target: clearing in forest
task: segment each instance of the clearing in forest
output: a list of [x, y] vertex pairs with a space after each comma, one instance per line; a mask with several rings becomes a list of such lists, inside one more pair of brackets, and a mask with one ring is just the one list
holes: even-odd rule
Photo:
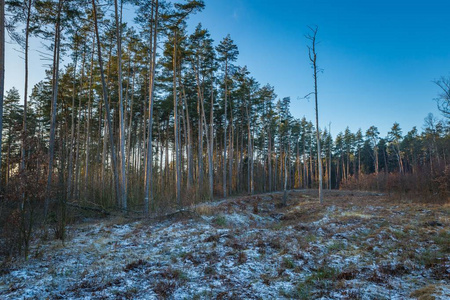
[[147, 220], [119, 217], [95, 220], [69, 226], [67, 242], [34, 240], [29, 261], [4, 263], [0, 279], [0, 298], [73, 299], [81, 298], [100, 299], [110, 298], [155, 299], [281, 299], [285, 298], [364, 299], [450, 299], [450, 256], [449, 204], [425, 204], [394, 200], [383, 195], [369, 192], [329, 191], [325, 193], [324, 205], [319, 205], [316, 191], [300, 190], [290, 192], [286, 208], [280, 205], [282, 195], [277, 193], [233, 198], [209, 204], [203, 204], [160, 220]]

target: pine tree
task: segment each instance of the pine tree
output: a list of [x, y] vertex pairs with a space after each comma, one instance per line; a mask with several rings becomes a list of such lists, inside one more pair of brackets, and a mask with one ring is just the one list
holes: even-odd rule
[[223, 94], [224, 100], [224, 104], [223, 106], [224, 110], [223, 131], [224, 129], [223, 140], [223, 179], [223, 195], [225, 199], [227, 196], [227, 138], [228, 118], [227, 116], [228, 102], [228, 97], [229, 75], [230, 67], [232, 67], [232, 62], [236, 60], [239, 53], [237, 46], [234, 43], [229, 35], [223, 39], [217, 47], [216, 49], [218, 53], [218, 60], [222, 63], [222, 67], [224, 74], [223, 85], [224, 83], [224, 90]]

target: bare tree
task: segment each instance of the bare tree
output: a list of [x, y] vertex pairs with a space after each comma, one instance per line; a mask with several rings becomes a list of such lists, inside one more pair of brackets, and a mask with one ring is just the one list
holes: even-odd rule
[[450, 77], [442, 77], [438, 80], [434, 81], [434, 82], [441, 90], [441, 92], [435, 100], [437, 101], [439, 110], [443, 113], [445, 117], [450, 118]]
[[307, 39], [311, 41], [311, 45], [308, 47], [309, 59], [313, 68], [314, 89], [315, 103], [316, 130], [317, 149], [317, 153], [319, 182], [319, 195], [320, 203], [323, 204], [322, 181], [323, 181], [321, 151], [320, 138], [319, 120], [318, 113], [318, 88], [317, 79], [319, 71], [317, 65], [316, 38], [318, 27], [309, 27], [311, 33], [307, 35]]

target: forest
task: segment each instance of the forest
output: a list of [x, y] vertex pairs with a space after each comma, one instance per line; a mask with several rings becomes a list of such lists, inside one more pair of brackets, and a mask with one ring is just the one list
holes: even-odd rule
[[[426, 115], [422, 126], [405, 129], [395, 122], [386, 136], [381, 136], [376, 125], [352, 132], [349, 128], [332, 136], [325, 120], [296, 119], [290, 112], [291, 98], [277, 95], [274, 86], [260, 84], [247, 68], [236, 64], [239, 51], [230, 34], [219, 41], [213, 41], [208, 30], [199, 24], [190, 33], [187, 22], [190, 16], [201, 12], [205, 5], [203, 1], [192, 0], [178, 3], [154, 0], [107, 1], [103, 0], [2, 0], [2, 56], [6, 35], [20, 46], [24, 60], [25, 84], [3, 91], [5, 73], [1, 76], [3, 108], [1, 138], [0, 219], [1, 233], [0, 255], [29, 257], [32, 237], [38, 233], [50, 238], [67, 239], [67, 228], [81, 213], [102, 215], [119, 214], [152, 218], [186, 210], [195, 205], [229, 197], [248, 196], [285, 191], [281, 204], [287, 206], [286, 192], [308, 189], [340, 190], [369, 191], [422, 203], [448, 203], [450, 191], [450, 79], [443, 77], [436, 81], [436, 102], [443, 116]], [[33, 86], [28, 88], [30, 38], [41, 40], [48, 48], [46, 77]], [[304, 45], [310, 47], [310, 56], [303, 58], [315, 67], [315, 36], [318, 28], [311, 28], [311, 35]], [[125, 10], [135, 12], [132, 21], [124, 21]], [[313, 88], [317, 73], [312, 72], [310, 84]], [[316, 79], [314, 97], [321, 88]]]

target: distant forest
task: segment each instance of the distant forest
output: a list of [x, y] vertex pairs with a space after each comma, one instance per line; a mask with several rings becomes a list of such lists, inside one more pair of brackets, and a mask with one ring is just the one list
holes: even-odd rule
[[[17, 224], [17, 239], [26, 241], [34, 223], [43, 221], [56, 225], [58, 237], [63, 238], [68, 215], [74, 207], [105, 211], [118, 210], [137, 213], [154, 214], [170, 208], [179, 208], [200, 202], [234, 195], [270, 192], [286, 189], [317, 188], [319, 180], [316, 126], [310, 120], [294, 118], [290, 112], [290, 97], [278, 98], [272, 85], [260, 85], [245, 67], [236, 65], [239, 49], [229, 35], [216, 44], [201, 23], [190, 33], [185, 22], [191, 14], [200, 13], [204, 6], [203, 0], [174, 3], [152, 0], [109, 1], [95, 0], [6, 0], [6, 31], [23, 49], [25, 74], [25, 85], [6, 91], [4, 96], [1, 165], [2, 202], [0, 208], [1, 224]], [[332, 137], [327, 126], [320, 127], [321, 154], [324, 188], [378, 190], [414, 198], [447, 200], [450, 192], [450, 167], [449, 80], [443, 78], [437, 82], [438, 105], [443, 112], [443, 121], [429, 114], [421, 132], [416, 127], [406, 132], [395, 122], [387, 136], [381, 136], [376, 126], [354, 132], [348, 129]], [[47, 58], [50, 64], [45, 77], [32, 88], [28, 96], [29, 52], [29, 38], [40, 39], [48, 48]], [[133, 26], [122, 21], [123, 6], [136, 12]]]

